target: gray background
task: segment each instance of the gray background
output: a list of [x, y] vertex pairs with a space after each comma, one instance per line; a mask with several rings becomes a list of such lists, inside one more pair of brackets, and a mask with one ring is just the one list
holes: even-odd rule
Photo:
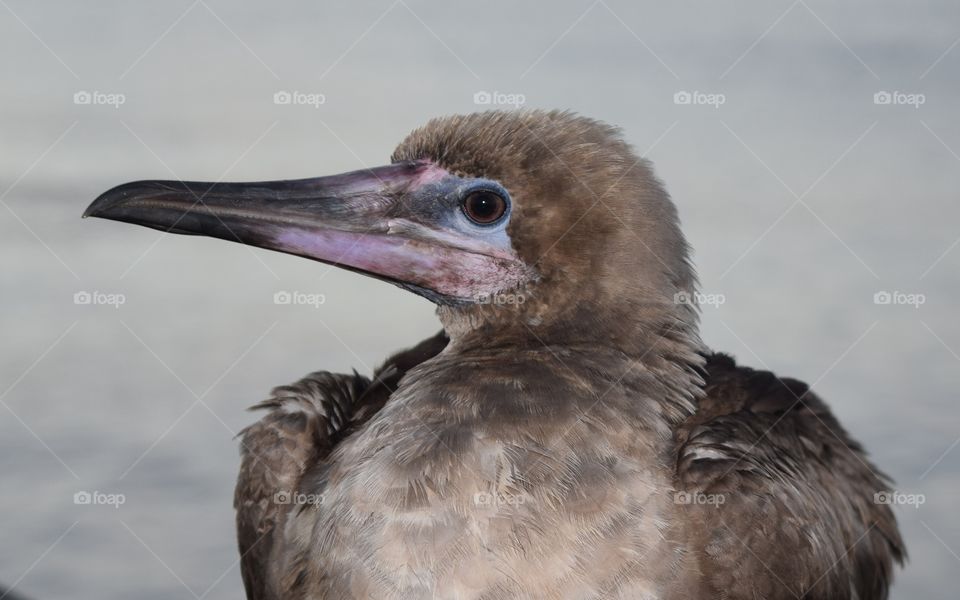
[[[238, 459], [234, 434], [254, 418], [243, 410], [272, 388], [317, 369], [367, 371], [388, 353], [438, 329], [431, 304], [390, 286], [300, 259], [205, 239], [169, 236], [139, 228], [78, 217], [89, 201], [112, 185], [137, 178], [268, 179], [319, 175], [385, 163], [395, 143], [430, 116], [476, 110], [476, 91], [524, 94], [527, 107], [567, 108], [620, 125], [632, 144], [652, 159], [679, 206], [706, 293], [723, 294], [724, 304], [704, 307], [703, 338], [746, 362], [811, 382], [903, 492], [925, 495], [922, 507], [896, 506], [912, 557], [894, 586], [897, 598], [955, 598], [960, 526], [956, 513], [960, 460], [957, 398], [960, 327], [955, 316], [958, 262], [960, 5], [953, 1], [707, 1], [668, 3], [581, 0], [536, 5], [511, 2], [277, 2], [239, 5], [221, 0], [154, 2], [0, 1], [0, 332], [0, 580], [38, 598], [237, 598], [241, 589], [233, 538], [231, 495]], [[73, 494], [82, 490], [125, 494], [123, 506], [74, 505]], [[278, 290], [325, 294], [321, 307], [274, 305]], [[324, 94], [321, 107], [273, 104], [278, 90]], [[674, 104], [678, 90], [724, 94], [722, 107]], [[925, 94], [921, 106], [874, 104], [879, 90]], [[875, 292], [923, 293], [922, 306], [874, 304]], [[74, 104], [79, 91], [124, 94], [123, 106]], [[73, 304], [75, 292], [124, 294], [121, 306]]]

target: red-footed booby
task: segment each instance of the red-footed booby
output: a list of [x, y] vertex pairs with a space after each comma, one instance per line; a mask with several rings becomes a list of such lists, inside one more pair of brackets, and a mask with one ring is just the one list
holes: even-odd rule
[[436, 303], [443, 332], [387, 360], [372, 376], [315, 372], [256, 406], [267, 414], [242, 433], [242, 464], [235, 497], [243, 579], [249, 599], [436, 598], [885, 599], [893, 569], [906, 556], [893, 513], [874, 495], [891, 488], [818, 397], [800, 381], [750, 369], [706, 348], [699, 338], [696, 279], [674, 205], [646, 161], [639, 159], [614, 127], [566, 112], [519, 111], [436, 118], [401, 142], [388, 166], [314, 179], [252, 183], [134, 182], [107, 191], [85, 213], [171, 232], [211, 236], [306, 257], [387, 280]]

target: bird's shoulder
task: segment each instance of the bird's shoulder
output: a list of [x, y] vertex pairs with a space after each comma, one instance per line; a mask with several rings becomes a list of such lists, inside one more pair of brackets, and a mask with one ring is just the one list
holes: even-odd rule
[[[885, 598], [894, 562], [902, 562], [905, 552], [891, 507], [876, 501], [876, 494], [890, 489], [891, 482], [870, 463], [863, 448], [843, 428], [823, 400], [801, 381], [742, 366], [726, 354], [707, 355], [705, 392], [696, 411], [676, 431], [676, 487], [684, 502], [694, 505], [702, 501], [710, 510], [686, 507], [697, 514], [688, 516], [699, 547], [704, 549], [703, 568], [717, 588], [770, 597], [791, 596], [781, 589], [746, 589], [760, 580], [776, 588], [790, 581], [793, 595], [812, 598]], [[770, 572], [779, 573], [779, 579], [769, 577]]]
[[863, 448], [848, 435], [822, 400], [802, 381], [739, 365], [730, 355], [713, 353], [706, 356], [704, 393], [695, 412], [680, 425], [676, 434], [679, 445], [677, 472], [681, 483], [689, 485], [717, 485], [746, 474], [772, 478], [790, 468], [790, 461], [817, 461], [844, 465], [862, 456]]
[[[241, 465], [234, 496], [242, 573], [248, 597], [252, 599], [270, 598], [276, 586], [295, 585], [285, 580], [292, 575], [295, 581], [302, 569], [296, 566], [280, 566], [276, 558], [281, 555], [286, 542], [281, 532], [292, 510], [304, 502], [312, 502], [313, 495], [304, 493], [303, 480], [307, 473], [325, 460], [344, 438], [364, 424], [384, 406], [406, 372], [440, 352], [448, 341], [442, 332], [408, 349], [397, 353], [389, 358], [368, 378], [357, 373], [346, 374], [317, 371], [292, 384], [273, 388], [270, 397], [250, 408], [266, 411], [262, 418], [240, 433]], [[305, 491], [322, 493], [322, 489]]]

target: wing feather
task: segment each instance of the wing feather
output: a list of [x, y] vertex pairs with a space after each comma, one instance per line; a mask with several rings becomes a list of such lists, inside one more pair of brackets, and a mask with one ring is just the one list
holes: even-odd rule
[[739, 366], [727, 355], [715, 354], [708, 357], [706, 394], [697, 412], [678, 430], [677, 489], [715, 503], [689, 507], [687, 516], [695, 536], [694, 547], [701, 548], [700, 571], [712, 592], [727, 598], [886, 599], [894, 562], [902, 563], [906, 554], [891, 507], [875, 501], [875, 493], [891, 489], [891, 481], [869, 462], [862, 447], [843, 429], [824, 402], [802, 382]]

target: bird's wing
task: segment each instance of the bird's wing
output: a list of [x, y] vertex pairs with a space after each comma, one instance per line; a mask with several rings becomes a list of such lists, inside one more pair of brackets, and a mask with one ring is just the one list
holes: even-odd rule
[[886, 599], [894, 561], [901, 564], [906, 554], [892, 511], [879, 494], [891, 489], [889, 480], [869, 463], [861, 446], [849, 437], [822, 401], [802, 382], [739, 366], [729, 356], [715, 354], [708, 357], [706, 395], [696, 413], [678, 430], [677, 502], [689, 520], [692, 546], [699, 549], [700, 578], [718, 598]]
[[263, 600], [276, 597], [272, 582], [278, 575], [270, 570], [280, 562], [271, 559], [272, 552], [282, 544], [280, 537], [286, 516], [299, 501], [297, 494], [301, 478], [305, 470], [326, 457], [339, 441], [361, 426], [384, 405], [402, 377], [408, 370], [439, 353], [447, 343], [447, 336], [442, 332], [410, 349], [392, 356], [376, 371], [372, 380], [358, 374], [312, 373], [295, 384], [274, 389], [269, 399], [251, 408], [269, 410], [262, 419], [241, 432], [241, 466], [234, 498], [242, 576], [249, 600]]

